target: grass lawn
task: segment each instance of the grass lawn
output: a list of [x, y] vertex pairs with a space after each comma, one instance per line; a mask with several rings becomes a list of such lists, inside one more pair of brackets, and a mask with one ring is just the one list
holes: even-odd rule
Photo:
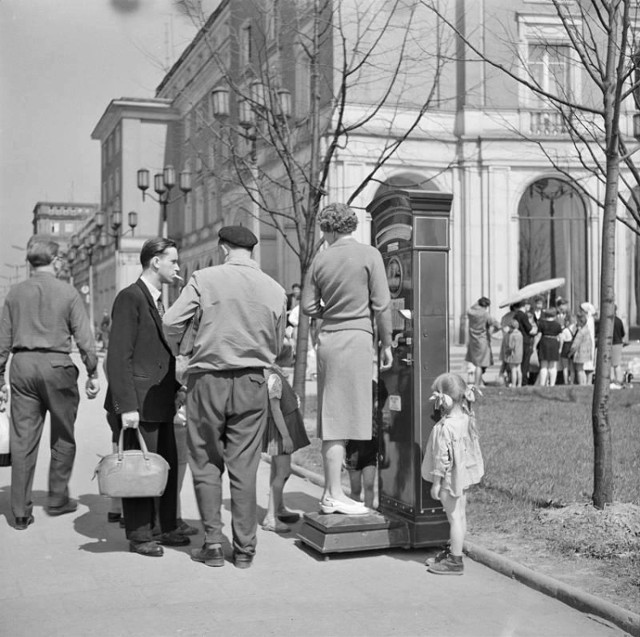
[[[593, 487], [593, 440], [591, 420], [592, 387], [570, 387], [544, 388], [537, 387], [517, 389], [490, 387], [484, 389], [476, 410], [486, 471], [483, 483], [470, 491], [468, 505], [469, 537], [478, 543], [532, 568], [637, 612], [640, 607], [640, 388], [611, 391], [610, 405], [615, 491], [615, 504], [601, 513], [589, 505]], [[312, 444], [294, 455], [294, 462], [320, 474], [319, 440], [312, 438]], [[315, 435], [315, 395], [307, 400], [306, 421], [310, 435]]]
[[[566, 503], [589, 500], [593, 490], [593, 438], [591, 420], [592, 387], [568, 387], [511, 389], [507, 388], [486, 388], [476, 411], [481, 438], [481, 444], [486, 466], [485, 486], [500, 489], [520, 498], [530, 498], [541, 503]], [[611, 391], [610, 412], [614, 466], [615, 501], [640, 504], [640, 389]]]

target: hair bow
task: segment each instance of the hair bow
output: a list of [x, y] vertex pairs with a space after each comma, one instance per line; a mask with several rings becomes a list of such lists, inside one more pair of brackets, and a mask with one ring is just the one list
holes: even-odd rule
[[434, 401], [434, 405], [437, 410], [444, 408], [449, 411], [453, 405], [453, 399], [449, 395], [444, 393], [440, 391], [434, 391], [430, 398], [431, 401]]
[[476, 401], [476, 396], [482, 396], [482, 393], [475, 385], [469, 384], [465, 392], [464, 396], [468, 402], [472, 403]]

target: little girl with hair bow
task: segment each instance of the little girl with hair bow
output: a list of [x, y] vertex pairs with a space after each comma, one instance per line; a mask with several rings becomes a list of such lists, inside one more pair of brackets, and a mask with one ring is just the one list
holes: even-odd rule
[[436, 574], [463, 575], [462, 549], [466, 530], [466, 491], [471, 485], [479, 483], [484, 473], [484, 465], [480, 449], [474, 415], [471, 406], [480, 392], [473, 386], [469, 385], [457, 374], [446, 373], [437, 377], [432, 386], [434, 407], [439, 418], [429, 437], [422, 465], [422, 478], [432, 483], [431, 498], [442, 501], [450, 526], [450, 543], [448, 549], [427, 560], [428, 571]]

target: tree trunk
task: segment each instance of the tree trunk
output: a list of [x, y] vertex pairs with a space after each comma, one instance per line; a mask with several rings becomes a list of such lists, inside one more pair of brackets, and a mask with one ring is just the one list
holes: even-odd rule
[[[600, 293], [600, 321], [598, 329], [598, 345], [596, 363], [596, 371], [592, 407], [592, 424], [594, 443], [594, 488], [592, 498], [594, 506], [599, 509], [613, 502], [614, 486], [611, 430], [609, 420], [609, 410], [611, 355], [614, 308], [615, 254], [616, 214], [620, 173], [618, 96], [615, 90], [615, 81], [606, 86], [603, 96], [606, 143], [605, 153], [606, 163], [605, 201], [603, 206]], [[615, 77], [613, 71], [617, 58], [615, 51], [615, 38], [610, 38], [608, 48], [607, 67], [609, 79]], [[613, 29], [617, 16], [613, 16]]]
[[294, 375], [293, 388], [300, 400], [300, 411], [304, 414], [306, 398], [306, 385], [307, 359], [309, 340], [309, 317], [300, 312], [297, 336], [296, 341], [296, 350], [294, 366]]
[[598, 342], [595, 379], [592, 408], [592, 423], [594, 443], [594, 487], [592, 499], [595, 507], [601, 509], [613, 501], [614, 486], [611, 430], [609, 420], [609, 410], [611, 355], [614, 308], [615, 248], [616, 215], [618, 184], [619, 161], [617, 156], [607, 157], [607, 176], [603, 214], [601, 266], [600, 291], [600, 321], [598, 329]]

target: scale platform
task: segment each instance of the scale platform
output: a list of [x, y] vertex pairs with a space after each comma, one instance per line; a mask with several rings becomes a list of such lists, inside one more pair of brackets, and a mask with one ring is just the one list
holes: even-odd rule
[[353, 516], [338, 514], [306, 513], [303, 517], [303, 521], [297, 536], [300, 541], [323, 554], [395, 548], [411, 548], [409, 526], [405, 521], [388, 517], [378, 512], [373, 511], [369, 514]]

